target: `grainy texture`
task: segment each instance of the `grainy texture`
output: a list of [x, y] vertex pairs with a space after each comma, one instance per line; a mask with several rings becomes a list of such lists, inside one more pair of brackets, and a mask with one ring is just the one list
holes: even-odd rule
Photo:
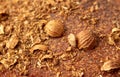
[[17, 36], [16, 35], [12, 35], [8, 41], [6, 42], [6, 46], [7, 48], [11, 48], [11, 49], [15, 48], [15, 47], [18, 43], [19, 40]]
[[30, 50], [31, 54], [32, 53], [36, 50], [47, 51], [48, 50], [48, 46], [40, 44], [37, 44], [33, 46]]
[[[112, 29], [116, 27], [119, 28], [120, 20], [120, 0], [0, 0], [0, 25], [2, 25], [1, 29], [0, 40], [0, 77], [57, 77], [81, 77], [79, 76], [88, 77], [120, 77], [120, 69], [117, 69], [110, 72], [105, 72], [101, 71], [101, 67], [107, 60], [111, 60], [112, 58], [117, 56], [120, 55], [119, 51], [115, 46], [111, 45], [108, 44], [108, 37], [111, 33]], [[82, 31], [88, 29], [93, 29], [100, 38], [99, 43], [94, 50], [85, 50], [87, 51], [80, 50], [76, 47], [77, 48], [70, 48], [68, 41], [68, 38], [67, 38], [70, 33], [77, 34]], [[62, 36], [58, 38], [54, 38], [48, 37], [48, 36], [45, 31], [44, 28], [47, 23], [52, 20], [58, 20], [56, 19], [62, 20], [64, 23], [65, 30]], [[34, 50], [34, 53], [30, 53], [30, 49], [37, 44], [49, 46], [48, 47], [47, 51], [43, 51], [38, 48]], [[12, 48], [10, 48], [5, 44], [9, 43], [9, 40], [14, 33], [17, 37], [18, 37], [19, 41], [18, 43], [13, 41], [12, 43], [11, 41]], [[120, 43], [119, 39], [116, 43], [115, 41], [116, 46], [120, 47]]]

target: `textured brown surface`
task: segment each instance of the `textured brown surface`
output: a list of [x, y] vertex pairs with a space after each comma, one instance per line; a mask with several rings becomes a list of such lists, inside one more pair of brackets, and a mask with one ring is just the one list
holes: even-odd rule
[[[116, 26], [120, 26], [120, 0], [54, 0], [8, 0], [0, 0], [0, 13], [3, 12], [9, 14], [8, 19], [0, 22], [4, 27], [5, 29], [5, 33], [1, 35], [0, 36], [0, 42], [3, 43], [3, 42], [8, 43], [7, 40], [12, 36], [10, 35], [16, 34], [19, 39], [17, 46], [13, 49], [8, 48], [5, 46], [0, 47], [1, 49], [0, 61], [1, 65], [0, 66], [1, 73], [0, 71], [0, 77], [80, 77], [80, 74], [84, 73], [84, 77], [120, 77], [120, 71], [119, 69], [111, 71], [112, 72], [106, 72], [100, 71], [100, 69], [104, 62], [107, 60], [118, 57], [120, 53], [115, 47], [116, 46], [112, 46], [107, 43], [107, 35], [110, 34], [112, 28]], [[95, 49], [91, 50], [80, 50], [76, 47], [77, 48], [72, 48], [70, 52], [65, 51], [70, 47], [68, 42], [67, 37], [70, 33], [76, 34], [85, 29], [93, 29], [94, 32], [98, 33], [99, 37], [99, 44]], [[64, 35], [58, 38], [52, 38], [47, 36], [43, 28], [46, 23], [53, 19], [60, 19], [64, 21], [65, 29]], [[30, 53], [30, 48], [39, 43], [42, 44], [46, 45], [50, 48], [47, 51], [35, 50], [34, 53]], [[1, 63], [2, 60], [3, 61], [6, 56], [8, 57], [7, 52], [8, 54], [10, 53], [10, 58], [6, 58], [9, 61], [13, 60], [13, 62], [10, 62], [9, 67], [5, 68], [5, 65]], [[11, 56], [17, 56], [20, 58], [12, 58]], [[117, 42], [117, 46], [119, 46], [120, 48], [120, 42]]]

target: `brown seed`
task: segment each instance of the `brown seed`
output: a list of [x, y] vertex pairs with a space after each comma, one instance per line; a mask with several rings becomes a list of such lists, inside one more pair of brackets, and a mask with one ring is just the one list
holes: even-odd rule
[[59, 37], [63, 34], [64, 30], [64, 26], [62, 22], [59, 20], [52, 20], [48, 22], [45, 27], [45, 31], [49, 36], [54, 37]]
[[109, 60], [105, 62], [104, 63], [101, 68], [101, 71], [111, 71], [109, 70], [120, 68], [120, 61], [117, 59], [113, 60]]
[[92, 49], [96, 46], [97, 42], [97, 39], [95, 33], [94, 33], [90, 30], [84, 30], [80, 32], [79, 32], [76, 37], [77, 37], [78, 44], [78, 48], [81, 49]]

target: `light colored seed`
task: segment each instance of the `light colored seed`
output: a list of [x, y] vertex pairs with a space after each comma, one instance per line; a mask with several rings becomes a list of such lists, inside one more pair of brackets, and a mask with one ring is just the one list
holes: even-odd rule
[[68, 42], [72, 47], [76, 47], [76, 39], [75, 35], [71, 33], [71, 34], [68, 35]]

